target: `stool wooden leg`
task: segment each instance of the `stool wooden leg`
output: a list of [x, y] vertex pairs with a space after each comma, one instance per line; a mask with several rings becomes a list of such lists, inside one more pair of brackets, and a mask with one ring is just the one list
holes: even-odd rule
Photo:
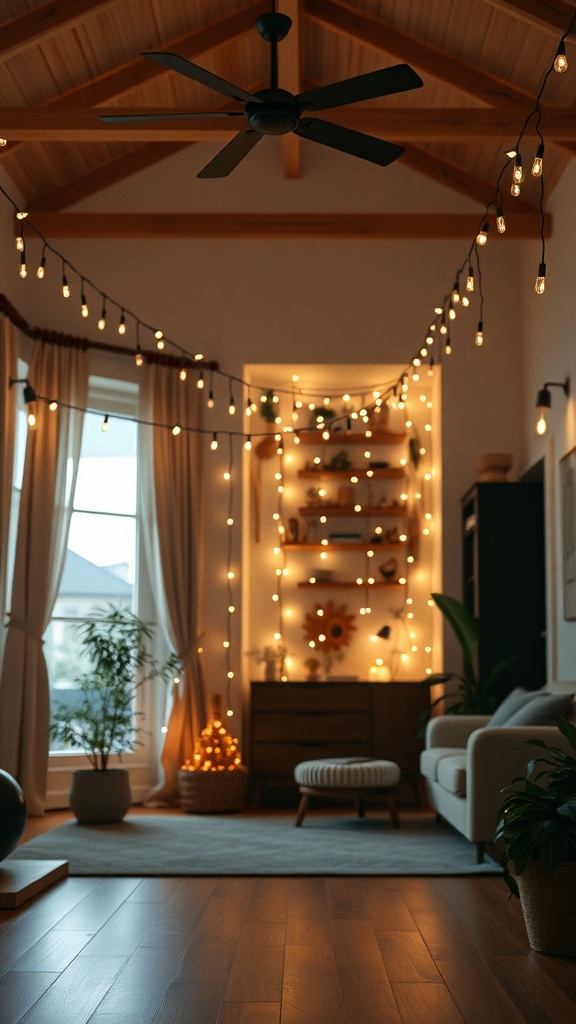
[[295, 823], [295, 827], [300, 827], [307, 811], [309, 803], [309, 795], [305, 794], [302, 794], [299, 806]]
[[398, 814], [397, 809], [395, 798], [393, 795], [387, 796], [387, 805], [394, 828], [400, 828], [400, 822]]

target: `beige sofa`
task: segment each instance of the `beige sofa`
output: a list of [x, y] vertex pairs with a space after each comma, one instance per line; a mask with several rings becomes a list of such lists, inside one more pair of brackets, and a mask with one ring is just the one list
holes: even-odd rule
[[[515, 778], [525, 776], [527, 761], [539, 755], [538, 748], [527, 744], [529, 739], [539, 739], [572, 752], [570, 746], [554, 724], [544, 725], [513, 724], [523, 716], [517, 714], [501, 725], [493, 725], [491, 716], [443, 715], [431, 719], [427, 725], [425, 747], [421, 754], [420, 769], [425, 781], [429, 803], [443, 819], [459, 831], [476, 846], [476, 863], [482, 863], [485, 845], [493, 843], [498, 811], [503, 800], [501, 790]], [[553, 700], [550, 721], [555, 722], [558, 716], [576, 720], [576, 704], [570, 695], [565, 695], [565, 710], [556, 710], [560, 703]], [[563, 695], [547, 695], [540, 692], [530, 696], [541, 701], [547, 696], [558, 698]], [[543, 713], [543, 720], [550, 717]]]

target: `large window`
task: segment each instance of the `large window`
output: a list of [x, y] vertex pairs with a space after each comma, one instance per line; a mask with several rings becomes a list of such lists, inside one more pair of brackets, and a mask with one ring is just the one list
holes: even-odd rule
[[[83, 669], [76, 627], [94, 614], [94, 608], [111, 603], [136, 610], [137, 556], [137, 424], [129, 417], [136, 414], [136, 388], [125, 383], [91, 379], [90, 408], [102, 407], [102, 413], [89, 412], [85, 416], [81, 452], [65, 566], [51, 621], [44, 637], [52, 702], [73, 704], [79, 695], [75, 681]], [[128, 418], [105, 417], [112, 409]]]

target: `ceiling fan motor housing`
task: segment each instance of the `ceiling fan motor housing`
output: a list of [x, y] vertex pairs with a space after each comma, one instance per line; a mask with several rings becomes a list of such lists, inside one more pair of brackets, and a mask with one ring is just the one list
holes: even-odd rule
[[300, 118], [301, 108], [291, 93], [281, 89], [263, 89], [254, 94], [263, 102], [247, 102], [244, 107], [245, 113], [252, 128], [263, 135], [282, 135], [293, 131], [297, 126]]
[[263, 39], [268, 42], [277, 42], [283, 40], [290, 30], [292, 23], [291, 19], [286, 15], [276, 12], [269, 12], [258, 17], [255, 22], [257, 30]]

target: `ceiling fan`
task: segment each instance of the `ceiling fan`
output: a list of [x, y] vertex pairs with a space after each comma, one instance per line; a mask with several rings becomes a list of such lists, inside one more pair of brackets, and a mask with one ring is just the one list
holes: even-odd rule
[[293, 132], [299, 136], [382, 166], [390, 164], [404, 152], [403, 147], [327, 121], [309, 116], [306, 111], [314, 112], [419, 88], [424, 83], [409, 65], [401, 64], [307, 91], [296, 95], [278, 88], [277, 44], [287, 36], [292, 24], [290, 17], [276, 11], [276, 4], [273, 0], [272, 11], [256, 18], [256, 28], [263, 39], [271, 44], [271, 62], [270, 87], [252, 94], [178, 55], [165, 52], [145, 52], [143, 56], [243, 104], [243, 111], [224, 111], [102, 115], [101, 120], [106, 123], [196, 117], [245, 117], [250, 125], [238, 133], [198, 174], [197, 178], [216, 178], [228, 176], [264, 135], [281, 135]]

